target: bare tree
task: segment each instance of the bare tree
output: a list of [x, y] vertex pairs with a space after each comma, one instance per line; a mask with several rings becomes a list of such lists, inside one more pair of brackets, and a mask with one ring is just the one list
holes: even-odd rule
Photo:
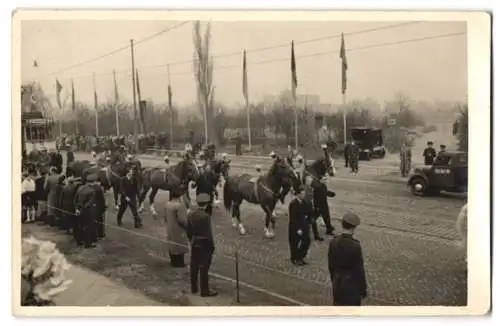
[[195, 79], [197, 84], [197, 90], [199, 106], [202, 112], [205, 117], [207, 133], [205, 136], [205, 142], [211, 142], [218, 145], [217, 133], [215, 131], [214, 98], [213, 73], [213, 58], [210, 51], [211, 49], [211, 31], [210, 22], [206, 27], [204, 35], [202, 35], [200, 21], [196, 21], [194, 24], [193, 34], [194, 54], [194, 59], [193, 63]]

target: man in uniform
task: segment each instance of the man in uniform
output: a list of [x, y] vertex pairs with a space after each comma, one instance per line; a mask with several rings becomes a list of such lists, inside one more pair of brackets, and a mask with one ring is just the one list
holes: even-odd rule
[[84, 245], [86, 249], [95, 247], [95, 243], [97, 240], [96, 235], [96, 218], [101, 212], [102, 208], [100, 206], [102, 198], [99, 198], [99, 195], [97, 191], [98, 183], [98, 174], [91, 174], [87, 176], [85, 184], [78, 188], [75, 197], [75, 216], [76, 214], [74, 229], [74, 236], [78, 245]]
[[428, 141], [427, 144], [427, 148], [423, 151], [424, 163], [426, 165], [432, 165], [436, 156], [436, 152], [434, 148], [433, 147], [433, 143], [432, 141]]
[[333, 305], [342, 306], [360, 306], [363, 298], [367, 296], [367, 288], [363, 257], [361, 246], [358, 240], [354, 239], [353, 236], [355, 229], [360, 223], [360, 219], [355, 213], [346, 213], [342, 219], [342, 226], [343, 230], [342, 234], [331, 240], [328, 251], [328, 266], [333, 289]]
[[206, 212], [206, 207], [211, 200], [210, 195], [205, 193], [200, 193], [196, 199], [198, 207], [189, 213], [187, 217], [187, 235], [190, 241], [191, 245], [190, 278], [191, 284], [191, 291], [193, 294], [198, 292], [198, 276], [200, 283], [200, 293], [202, 297], [216, 296], [217, 292], [209, 289], [208, 278], [208, 274], [211, 263], [214, 250], [214, 243], [211, 224], [211, 217]]
[[73, 152], [71, 148], [68, 148], [66, 156], [66, 175], [70, 174], [69, 173], [69, 166], [75, 161], [75, 157]]
[[292, 263], [296, 265], [305, 265], [306, 263], [304, 260], [308, 252], [311, 240], [310, 237], [310, 227], [312, 220], [312, 205], [305, 200], [305, 188], [301, 185], [297, 190], [296, 197], [289, 203], [289, 227], [288, 231], [290, 251], [290, 258]]
[[80, 178], [75, 178], [71, 176], [66, 179], [66, 185], [63, 186], [61, 197], [61, 206], [62, 210], [61, 219], [61, 226], [65, 231], [69, 233], [73, 226], [75, 218], [73, 214], [74, 214], [75, 210], [74, 201], [76, 192], [81, 185]]
[[117, 217], [117, 223], [120, 227], [122, 224], [123, 213], [124, 214], [127, 207], [129, 206], [134, 218], [134, 225], [136, 229], [142, 227], [142, 223], [137, 211], [137, 201], [139, 190], [136, 178], [134, 176], [134, 169], [129, 169], [125, 177], [121, 181], [121, 187], [120, 202]]
[[411, 151], [411, 147], [407, 146], [406, 142], [403, 142], [401, 147], [400, 154], [400, 166], [401, 176], [403, 177], [407, 177], [411, 168], [411, 159], [412, 155]]
[[442, 144], [440, 146], [440, 150], [438, 154], [439, 155], [440, 155], [445, 152], [446, 152], [446, 145]]
[[358, 173], [359, 165], [359, 161], [360, 149], [358, 145], [353, 141], [352, 141], [350, 146], [350, 150], [349, 161], [351, 168], [351, 173], [357, 174]]
[[346, 143], [344, 147], [344, 152], [345, 166], [346, 168], [349, 167], [350, 159], [351, 145], [350, 143]]

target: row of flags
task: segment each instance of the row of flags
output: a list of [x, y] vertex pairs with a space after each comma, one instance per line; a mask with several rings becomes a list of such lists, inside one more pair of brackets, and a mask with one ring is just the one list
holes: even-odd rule
[[[61, 94], [63, 89], [62, 85], [58, 79], [56, 79], [56, 88], [57, 104], [61, 110], [63, 106], [61, 100]], [[116, 79], [116, 74], [114, 70], [113, 72], [114, 96], [115, 105], [119, 103], [119, 94]], [[136, 89], [138, 97], [138, 102], [141, 102], [141, 93], [139, 77], [139, 72], [136, 68]], [[72, 111], [75, 111], [76, 107], [75, 102], [75, 92], [74, 83], [72, 80], [71, 85], [71, 103]], [[98, 98], [97, 91], [95, 85], [95, 78], [94, 80], [94, 107], [97, 111], [98, 107]], [[172, 88], [169, 82], [168, 89], [168, 103], [169, 107], [172, 107]], [[35, 60], [34, 64], [37, 65], [37, 63]]]
[[[341, 60], [341, 90], [342, 94], [345, 94], [347, 87], [347, 72], [348, 68], [344, 35], [342, 32], [341, 37], [341, 43], [339, 56]], [[295, 56], [294, 43], [292, 40], [291, 45], [291, 77], [292, 93], [295, 97], [298, 84], [296, 63]], [[246, 49], [243, 52], [243, 79], [242, 83], [243, 93], [246, 102], [248, 102], [248, 79], [247, 70]], [[57, 104], [62, 109], [62, 105], [60, 97], [63, 87], [57, 78], [56, 81]], [[116, 74], [113, 70], [114, 95], [115, 99], [115, 103], [119, 103], [119, 94], [116, 79]], [[136, 86], [139, 102], [141, 97], [140, 89], [139, 74], [138, 70], [136, 68]], [[75, 111], [75, 97], [74, 84], [72, 80], [71, 86], [72, 110]], [[168, 104], [170, 108], [172, 105], [172, 88], [169, 80], [168, 89]], [[98, 106], [98, 101], [97, 92], [95, 88], [95, 82], [94, 84], [94, 103], [96, 110]], [[34, 60], [33, 66], [38, 68], [38, 62]]]
[[[347, 62], [345, 42], [344, 38], [344, 34], [342, 32], [341, 37], [341, 44], [339, 53], [339, 57], [341, 60], [341, 90], [342, 94], [345, 94], [347, 87], [347, 73], [348, 67]], [[291, 85], [292, 93], [295, 98], [296, 94], [296, 90], [298, 86], [297, 71], [296, 65], [294, 45], [294, 40], [291, 43]], [[248, 101], [248, 80], [247, 71], [246, 50], [244, 50], [243, 55], [243, 78], [242, 83], [243, 95], [247, 103]]]

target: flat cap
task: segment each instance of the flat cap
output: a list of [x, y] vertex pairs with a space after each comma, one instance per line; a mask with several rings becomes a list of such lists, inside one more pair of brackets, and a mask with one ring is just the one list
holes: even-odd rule
[[200, 193], [196, 198], [197, 203], [201, 205], [206, 204], [210, 202], [210, 198], [209, 194], [205, 193]]
[[427, 144], [428, 145], [433, 145], [433, 142], [432, 141], [428, 141]]
[[361, 223], [359, 216], [353, 213], [347, 213], [343, 216], [342, 221], [353, 226], [356, 226], [360, 225], [360, 221]]

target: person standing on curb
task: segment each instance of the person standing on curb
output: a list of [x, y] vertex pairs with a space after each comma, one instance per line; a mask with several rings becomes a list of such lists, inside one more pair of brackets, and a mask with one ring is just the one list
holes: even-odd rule
[[139, 187], [138, 187], [136, 178], [134, 176], [134, 169], [130, 168], [127, 172], [126, 176], [121, 180], [121, 187], [120, 202], [118, 211], [117, 216], [117, 222], [118, 226], [122, 226], [122, 219], [124, 214], [127, 207], [130, 207], [130, 209], [134, 218], [134, 224], [135, 228], [142, 228], [142, 223], [137, 210], [137, 200], [139, 192]]
[[360, 242], [352, 237], [356, 228], [360, 223], [360, 219], [355, 213], [346, 213], [342, 219], [342, 234], [331, 240], [328, 251], [328, 267], [333, 290], [333, 305], [338, 306], [360, 306], [362, 303], [362, 299], [366, 297], [367, 293], [367, 288], [363, 257]]
[[187, 209], [184, 204], [182, 197], [185, 191], [181, 188], [170, 190], [170, 200], [166, 203], [164, 217], [166, 224], [166, 229], [168, 245], [168, 250], [172, 266], [178, 268], [186, 266], [184, 257], [188, 252], [188, 241], [185, 233], [187, 226]]
[[95, 247], [95, 242], [97, 241], [96, 224], [96, 217], [99, 215], [100, 211], [98, 195], [96, 192], [96, 186], [101, 187], [97, 184], [98, 180], [98, 176], [95, 174], [90, 174], [86, 179], [84, 184], [77, 191], [75, 197], [75, 213], [76, 217], [74, 233], [75, 239], [78, 245], [84, 245], [86, 249]]
[[290, 256], [291, 262], [295, 265], [304, 265], [307, 263], [303, 260], [307, 255], [311, 241], [310, 236], [310, 228], [312, 217], [312, 205], [305, 200], [305, 189], [303, 186], [299, 186], [296, 193], [296, 197], [289, 203], [289, 225], [288, 232], [290, 251]]
[[212, 260], [213, 253], [215, 249], [211, 223], [211, 219], [210, 215], [206, 213], [206, 205], [211, 201], [210, 194], [202, 193], [196, 196], [198, 207], [189, 213], [187, 219], [187, 235], [190, 241], [191, 245], [190, 278], [191, 284], [191, 291], [193, 294], [198, 293], [198, 278], [199, 276], [200, 291], [201, 297], [206, 297], [217, 296], [217, 292], [209, 289], [209, 271]]

